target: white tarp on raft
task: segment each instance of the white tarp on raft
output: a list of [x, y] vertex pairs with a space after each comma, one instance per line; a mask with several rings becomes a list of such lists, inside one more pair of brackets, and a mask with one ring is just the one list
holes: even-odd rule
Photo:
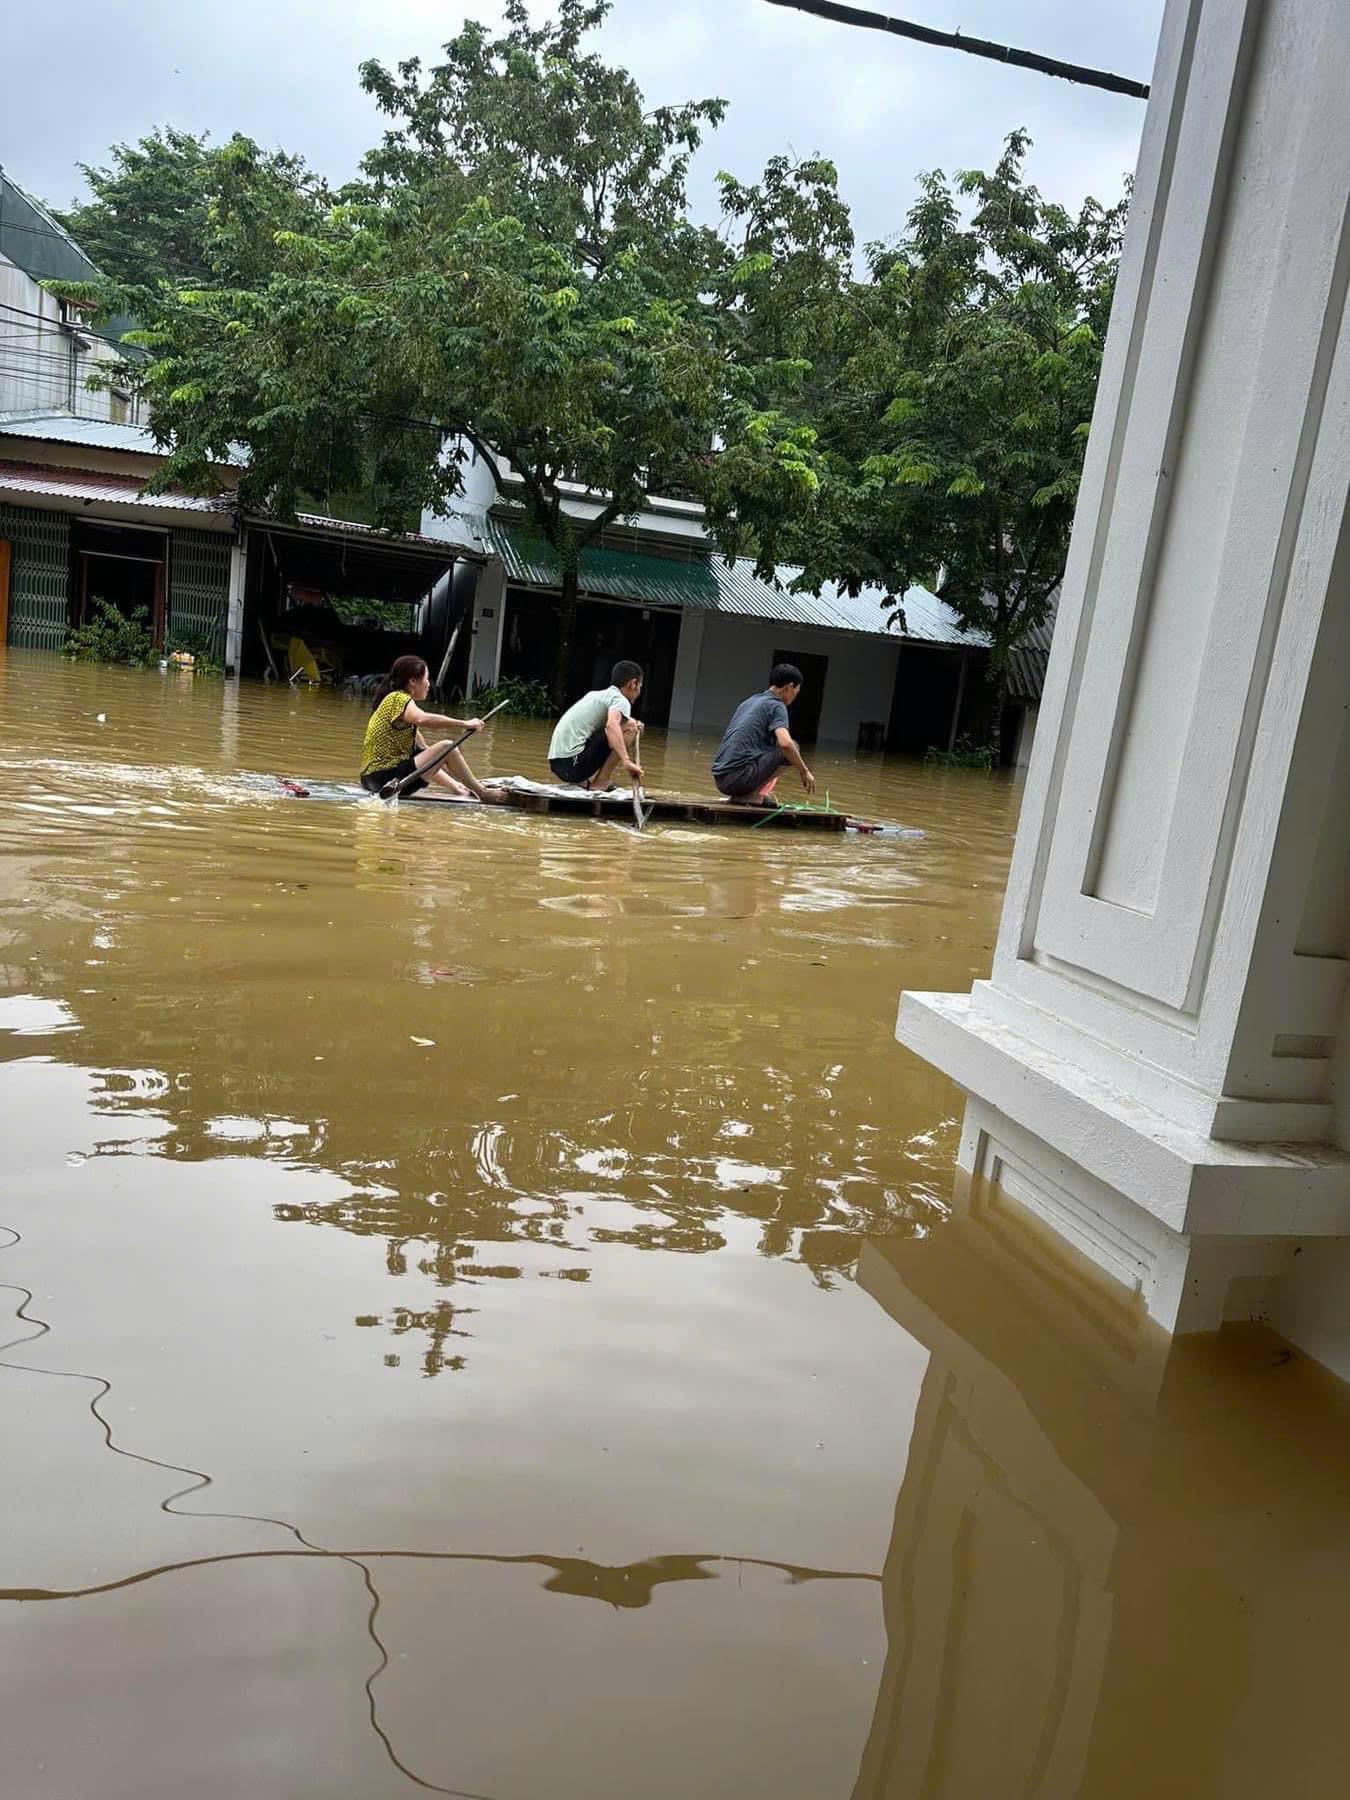
[[602, 793], [580, 786], [571, 786], [555, 782], [542, 782], [520, 775], [493, 776], [481, 777], [483, 787], [501, 787], [513, 792], [549, 798], [573, 798], [610, 803], [625, 808], [632, 808], [632, 787], [617, 787], [612, 792]]

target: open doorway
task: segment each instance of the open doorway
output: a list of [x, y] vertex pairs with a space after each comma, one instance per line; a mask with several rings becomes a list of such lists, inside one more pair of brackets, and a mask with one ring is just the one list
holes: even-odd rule
[[803, 676], [803, 686], [789, 710], [790, 725], [794, 736], [799, 742], [814, 743], [818, 736], [829, 658], [824, 655], [786, 649], [774, 649], [772, 664], [787, 663], [797, 666]]
[[143, 608], [146, 623], [157, 646], [163, 645], [165, 622], [167, 538], [164, 533], [79, 521], [72, 526], [71, 551], [74, 567], [73, 595], [76, 626], [87, 624], [95, 614], [94, 600], [101, 599], [129, 618]]
[[[449, 575], [457, 560], [453, 546], [428, 539], [388, 538], [339, 520], [303, 519], [293, 523], [253, 523], [246, 534], [245, 621], [241, 652], [242, 673], [277, 679], [372, 685], [401, 654], [421, 655], [437, 679], [461, 605], [470, 603], [471, 586], [452, 591]], [[446, 669], [445, 688], [453, 688], [457, 668], [467, 668], [468, 631], [461, 631], [455, 663]]]
[[[644, 606], [639, 602], [585, 599], [579, 601], [567, 690], [569, 696], [608, 685], [613, 664], [622, 658], [638, 662], [645, 672], [644, 688], [634, 712], [647, 724], [660, 727], [668, 723], [678, 651], [680, 616], [678, 610]], [[558, 640], [558, 597], [556, 592], [512, 587], [507, 590], [501, 676], [553, 685]]]

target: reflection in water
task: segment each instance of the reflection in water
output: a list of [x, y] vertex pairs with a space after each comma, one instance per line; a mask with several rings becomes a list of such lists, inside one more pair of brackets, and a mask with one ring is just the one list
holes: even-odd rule
[[929, 1355], [882, 1581], [889, 1650], [854, 1800], [972, 1800], [990, 1794], [1121, 1800], [1140, 1794], [1226, 1800], [1345, 1792], [1350, 1730], [1339, 1693], [1350, 1568], [1344, 1521], [1350, 1512], [1350, 1393], [1257, 1326], [1169, 1344], [1136, 1306], [1033, 1229], [1016, 1207], [978, 1189], [959, 1193], [954, 1217], [924, 1241], [891, 1240], [865, 1249], [860, 1281]]
[[[418, 1788], [512, 1800], [1108, 1799], [1340, 1793], [1348, 1746], [1333, 1693], [1345, 1583], [1342, 1395], [1258, 1333], [1167, 1349], [1130, 1307], [1078, 1274], [1005, 1209], [950, 1195], [958, 1096], [892, 1042], [899, 988], [964, 988], [986, 971], [1017, 795], [998, 780], [821, 756], [835, 799], [925, 833], [882, 843], [613, 826], [285, 799], [268, 772], [345, 779], [361, 716], [335, 695], [172, 681], [10, 654], [0, 668], [0, 1082], [5, 1158], [0, 1397], [8, 1530], [0, 1536], [0, 1715], [9, 1799], [393, 1800]], [[537, 768], [544, 728], [498, 722], [483, 750], [488, 768]], [[650, 734], [652, 784], [699, 782], [708, 747]]]
[[[187, 1485], [160, 1499], [159, 1511], [200, 1520], [213, 1519], [275, 1527], [297, 1540], [300, 1551], [266, 1550], [196, 1558], [190, 1563], [166, 1564], [79, 1589], [0, 1588], [0, 1602], [25, 1603], [83, 1600], [124, 1590], [193, 1568], [216, 1567], [239, 1562], [301, 1557], [344, 1563], [360, 1572], [370, 1604], [365, 1626], [379, 1660], [364, 1680], [371, 1727], [395, 1770], [421, 1788], [463, 1800], [488, 1800], [465, 1789], [441, 1785], [416, 1774], [400, 1756], [379, 1716], [375, 1685], [390, 1665], [389, 1651], [377, 1628], [382, 1600], [371, 1565], [390, 1560], [455, 1564], [459, 1563], [544, 1568], [550, 1573], [540, 1586], [543, 1592], [601, 1601], [617, 1609], [648, 1607], [657, 1588], [671, 1583], [717, 1580], [719, 1564], [778, 1569], [794, 1585], [816, 1581], [869, 1581], [875, 1578], [863, 1573], [806, 1568], [757, 1558], [730, 1558], [715, 1554], [654, 1556], [632, 1565], [608, 1567], [577, 1557], [326, 1548], [312, 1541], [296, 1524], [265, 1515], [185, 1509], [179, 1503], [214, 1485], [207, 1473], [140, 1453], [119, 1442], [104, 1409], [113, 1387], [105, 1377], [72, 1370], [37, 1368], [9, 1354], [48, 1335], [51, 1326], [31, 1311], [33, 1294], [18, 1284], [0, 1283], [0, 1290], [19, 1295], [15, 1318], [32, 1329], [0, 1346], [0, 1368], [93, 1386], [87, 1409], [100, 1430], [105, 1447], [117, 1457], [168, 1473], [190, 1477]], [[0, 1225], [0, 1251], [23, 1242], [18, 1232]]]

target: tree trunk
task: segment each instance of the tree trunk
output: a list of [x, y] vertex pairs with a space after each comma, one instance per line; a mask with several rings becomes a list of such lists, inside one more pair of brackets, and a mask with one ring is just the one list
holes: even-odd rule
[[554, 703], [560, 708], [565, 708], [575, 696], [571, 694], [573, 657], [577, 614], [579, 577], [577, 566], [564, 563], [562, 569], [558, 616], [558, 637], [552, 684]]
[[1004, 766], [1005, 752], [1003, 743], [1007, 693], [1006, 673], [1000, 669], [991, 679], [993, 689], [990, 722], [990, 743], [993, 754], [993, 767], [998, 768]]

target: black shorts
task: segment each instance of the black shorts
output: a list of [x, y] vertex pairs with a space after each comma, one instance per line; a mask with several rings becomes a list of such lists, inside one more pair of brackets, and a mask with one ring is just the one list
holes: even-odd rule
[[[388, 783], [402, 780], [417, 773], [415, 755], [411, 755], [391, 769], [372, 771], [359, 777], [362, 786], [367, 792], [377, 793]], [[415, 792], [429, 785], [425, 778], [418, 776], [416, 783], [409, 791]]]
[[567, 785], [582, 786], [602, 768], [612, 752], [605, 729], [602, 725], [593, 733], [571, 758], [549, 758], [550, 769], [559, 781]]
[[780, 748], [775, 747], [762, 753], [756, 759], [719, 771], [714, 769], [714, 781], [720, 792], [730, 798], [748, 797], [756, 793], [788, 763]]

